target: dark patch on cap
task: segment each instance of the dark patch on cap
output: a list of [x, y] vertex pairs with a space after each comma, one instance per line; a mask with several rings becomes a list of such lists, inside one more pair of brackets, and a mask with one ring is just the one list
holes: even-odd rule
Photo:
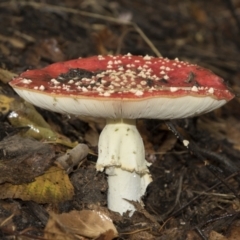
[[84, 78], [89, 78], [87, 79], [91, 78], [96, 75], [96, 73], [89, 71], [88, 71], [84, 69], [76, 68], [71, 68], [73, 69], [69, 69], [69, 71], [65, 73], [60, 74], [56, 79], [57, 81], [62, 82], [66, 82], [70, 80], [80, 80]]

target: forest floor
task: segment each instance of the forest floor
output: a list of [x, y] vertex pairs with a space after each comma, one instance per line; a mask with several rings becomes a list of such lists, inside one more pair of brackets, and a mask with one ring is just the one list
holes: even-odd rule
[[[240, 194], [240, 83], [240, 2], [232, 0], [192, 1], [171, 0], [167, 1], [125, 0], [114, 1], [106, 0], [66, 0], [10, 1], [0, 0], [0, 110], [1, 114], [0, 137], [0, 239], [86, 239], [111, 240], [115, 235], [112, 229], [116, 228], [118, 235], [115, 239], [199, 240], [204, 239], [217, 240], [227, 240], [240, 239]], [[28, 69], [42, 68], [52, 63], [82, 57], [111, 54], [127, 54], [161, 56], [171, 59], [177, 58], [208, 68], [225, 80], [230, 89], [236, 94], [236, 98], [221, 108], [199, 117], [173, 121], [177, 131], [189, 140], [194, 148], [189, 150], [176, 137], [161, 120], [138, 120], [137, 125], [144, 142], [147, 160], [152, 163], [150, 170], [153, 180], [142, 200], [145, 206], [135, 202], [137, 210], [131, 218], [126, 214], [122, 216], [107, 209], [107, 178], [105, 174], [95, 170], [99, 134], [104, 126], [104, 120], [77, 116], [67, 116], [36, 108], [20, 99], [8, 84], [11, 78]], [[86, 152], [80, 152], [83, 156], [79, 163], [64, 172], [55, 162], [77, 143], [86, 144], [90, 150]], [[107, 220], [102, 221], [101, 216], [108, 216]]]

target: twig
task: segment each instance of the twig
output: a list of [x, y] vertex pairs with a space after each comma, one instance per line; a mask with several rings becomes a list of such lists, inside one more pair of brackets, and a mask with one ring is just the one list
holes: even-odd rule
[[[160, 53], [151, 41], [136, 23], [128, 21], [120, 20], [113, 17], [101, 15], [101, 14], [87, 12], [85, 11], [74, 9], [65, 7], [52, 5], [43, 3], [38, 3], [30, 1], [19, 1], [15, 3], [22, 6], [30, 6], [34, 8], [41, 9], [47, 8], [49, 12], [49, 10], [53, 12], [59, 12], [59, 11], [71, 13], [75, 14], [79, 14], [79, 15], [97, 19], [106, 21], [114, 23], [123, 25], [132, 26], [135, 30], [142, 38], [154, 53], [156, 56], [161, 57]], [[13, 3], [9, 2], [1, 3], [0, 6], [9, 6]]]
[[184, 145], [185, 147], [201, 160], [202, 160], [205, 165], [206, 169], [207, 169], [218, 179], [236, 196], [237, 199], [238, 197], [238, 193], [233, 189], [220, 177], [218, 175], [216, 172], [216, 168], [215, 168], [210, 164], [206, 161], [206, 159], [202, 154], [202, 152], [198, 146], [192, 141], [191, 142], [185, 139], [177, 130], [174, 124], [170, 121], [165, 121], [166, 124], [169, 128], [177, 137]]
[[5, 219], [0, 223], [0, 227], [4, 226], [5, 225], [13, 218], [15, 214], [11, 214], [10, 216]]
[[182, 190], [183, 177], [186, 171], [186, 169], [184, 169], [181, 174], [179, 178], [179, 182], [178, 189], [175, 201], [173, 206], [162, 216], [160, 216], [160, 219], [165, 219], [166, 217], [167, 216], [174, 210], [177, 205], [179, 201]]
[[[187, 207], [202, 196], [204, 195], [203, 193], [201, 194], [200, 194], [197, 196], [193, 198], [187, 203], [184, 205], [179, 209], [172, 213], [172, 216], [176, 216]], [[205, 194], [206, 193], [212, 190], [221, 184], [222, 183], [221, 181], [217, 183], [211, 187], [204, 191]], [[224, 179], [226, 181], [232, 178], [238, 174], [240, 173], [237, 172], [233, 174]]]
[[219, 197], [229, 199], [235, 198], [235, 195], [231, 194], [226, 194], [216, 193], [212, 193], [197, 191], [193, 191], [193, 193], [204, 195], [209, 195], [215, 197]]
[[202, 231], [199, 227], [196, 227], [194, 228], [199, 235], [200, 235], [203, 240], [208, 240], [204, 233]]

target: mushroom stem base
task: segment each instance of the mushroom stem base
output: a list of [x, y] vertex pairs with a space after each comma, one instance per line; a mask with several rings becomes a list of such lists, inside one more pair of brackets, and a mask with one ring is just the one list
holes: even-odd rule
[[140, 202], [141, 198], [144, 194], [147, 186], [151, 181], [151, 177], [149, 174], [145, 174], [142, 176], [134, 172], [125, 171], [118, 167], [111, 167], [106, 169], [106, 174], [108, 174], [108, 208], [113, 211], [118, 212], [122, 214], [125, 212], [129, 211], [129, 215], [131, 216], [135, 210], [135, 206], [126, 200], [135, 201]]
[[105, 169], [107, 174], [109, 175], [108, 180], [109, 187], [108, 192], [108, 206], [110, 210], [118, 212], [121, 214], [127, 211], [133, 212], [135, 209], [131, 203], [125, 200], [140, 201], [141, 197], [145, 192], [147, 186], [152, 180], [147, 167], [148, 163], [145, 159], [145, 153], [142, 139], [136, 127], [136, 121], [127, 119], [118, 119], [116, 120], [107, 120], [107, 123], [100, 136], [99, 141], [99, 156], [96, 167], [98, 171], [102, 171]]

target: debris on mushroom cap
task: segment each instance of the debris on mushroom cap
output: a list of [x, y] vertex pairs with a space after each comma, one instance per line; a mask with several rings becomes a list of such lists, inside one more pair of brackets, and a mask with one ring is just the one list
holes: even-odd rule
[[[57, 106], [60, 98], [68, 99], [71, 97], [84, 105], [91, 99], [95, 99], [92, 105], [97, 109], [99, 104], [95, 105], [100, 99], [104, 100], [104, 106], [101, 108], [113, 108], [114, 113], [109, 113], [107, 117], [120, 117], [135, 118], [129, 113], [123, 113], [125, 107], [121, 106], [126, 102], [131, 103], [141, 102], [139, 108], [148, 108], [143, 111], [137, 110], [137, 117], [174, 118], [186, 117], [199, 114], [203, 112], [207, 112], [222, 105], [234, 97], [224, 84], [223, 79], [217, 76], [210, 71], [193, 64], [177, 60], [171, 60], [164, 58], [158, 58], [147, 56], [133, 56], [129, 54], [122, 56], [97, 56], [56, 63], [42, 69], [26, 71], [9, 83], [22, 97], [41, 107], [49, 109], [44, 100], [36, 100], [43, 103], [38, 103], [32, 99], [31, 91], [37, 99], [39, 95], [50, 96], [55, 100], [51, 105], [56, 107], [55, 111], [62, 112], [67, 112], [64, 107]], [[166, 115], [159, 113], [167, 107], [173, 108], [171, 105], [174, 98], [183, 99], [178, 104], [183, 104], [183, 108], [190, 107], [189, 101], [200, 102], [193, 109], [199, 108], [202, 103], [205, 107], [196, 110], [182, 114], [175, 114], [167, 112]], [[77, 114], [90, 115], [89, 106], [85, 106], [86, 109], [79, 112], [77, 109], [82, 108], [75, 105], [70, 113]], [[157, 116], [153, 115], [150, 103], [151, 102], [159, 108], [159, 112]], [[117, 110], [115, 104], [120, 106], [121, 110]], [[167, 105], [163, 108], [156, 105]], [[132, 108], [133, 104], [129, 104], [128, 108]], [[198, 97], [201, 97], [201, 104]], [[111, 101], [110, 105], [107, 103]]]

